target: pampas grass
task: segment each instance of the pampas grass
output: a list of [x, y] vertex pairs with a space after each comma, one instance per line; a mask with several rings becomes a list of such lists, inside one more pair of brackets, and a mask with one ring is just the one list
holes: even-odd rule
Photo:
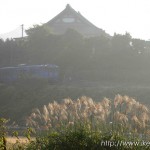
[[26, 124], [27, 126], [31, 126], [37, 129], [50, 130], [60, 130], [65, 129], [72, 128], [76, 129], [77, 126], [82, 126], [86, 125], [91, 131], [109, 132], [119, 134], [130, 135], [127, 133], [134, 132], [134, 137], [148, 133], [150, 132], [149, 125], [150, 125], [149, 110], [146, 106], [140, 103], [131, 97], [127, 96], [122, 96], [118, 94], [113, 100], [106, 98], [96, 103], [92, 98], [84, 96], [81, 97], [76, 100], [73, 100], [69, 98], [64, 99], [61, 104], [54, 101], [53, 103], [49, 103], [48, 106], [44, 105], [42, 111], [36, 108], [27, 119]]

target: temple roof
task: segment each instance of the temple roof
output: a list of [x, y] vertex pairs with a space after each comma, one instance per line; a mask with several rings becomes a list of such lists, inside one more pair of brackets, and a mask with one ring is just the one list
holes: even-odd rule
[[82, 34], [82, 35], [87, 36], [101, 36], [101, 35], [105, 36], [109, 36], [105, 31], [97, 27], [89, 21], [83, 16], [79, 13], [81, 12], [77, 12], [68, 4], [67, 4], [65, 9], [52, 19], [48, 22], [47, 21], [46, 25], [50, 26], [51, 29], [53, 33], [60, 34], [62, 34], [66, 32], [66, 30], [70, 28], [75, 30]]

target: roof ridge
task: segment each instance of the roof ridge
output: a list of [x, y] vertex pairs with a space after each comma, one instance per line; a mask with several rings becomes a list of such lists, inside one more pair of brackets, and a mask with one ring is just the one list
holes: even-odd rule
[[49, 23], [54, 21], [52, 20], [55, 20], [57, 18], [66, 11], [70, 11], [69, 10], [71, 11], [78, 17], [83, 21], [87, 21], [85, 22], [89, 24], [90, 25], [92, 25], [97, 28], [99, 27], [97, 27], [93, 24], [87, 19], [82, 15], [81, 14], [81, 13], [76, 11], [76, 10], [72, 8], [70, 4], [67, 4], [65, 9], [62, 11], [57, 15], [49, 21], [46, 23], [50, 24]]
[[[70, 4], [67, 4], [65, 9], [58, 14], [56, 16], [46, 23], [44, 23], [50, 26], [55, 26], [55, 23], [60, 22], [59, 26], [60, 25], [61, 27], [61, 24], [63, 29], [64, 29], [72, 25], [74, 27], [78, 29], [80, 27], [82, 28], [81, 31], [82, 29], [81, 33], [82, 31], [85, 35], [84, 31], [87, 29], [88, 30], [87, 33], [88, 34], [91, 32], [91, 34], [95, 34], [98, 35], [98, 32], [101, 32], [102, 35], [107, 33], [104, 32], [106, 31], [98, 27], [92, 23], [87, 19], [79, 12], [72, 8]], [[62, 17], [67, 19], [71, 18], [69, 19], [72, 19], [72, 16], [74, 20], [74, 16], [77, 20], [76, 21], [77, 27], [75, 27], [75, 23], [73, 24], [74, 23], [70, 24], [67, 24], [65, 28], [65, 24], [64, 26], [63, 21], [59, 19], [62, 19]], [[81, 25], [77, 23], [82, 22], [82, 25]], [[85, 25], [86, 26], [86, 29], [85, 28], [83, 26]], [[58, 25], [56, 25], [57, 27], [55, 28], [58, 28]], [[90, 30], [94, 30], [92, 31]], [[61, 30], [60, 31], [61, 33]]]

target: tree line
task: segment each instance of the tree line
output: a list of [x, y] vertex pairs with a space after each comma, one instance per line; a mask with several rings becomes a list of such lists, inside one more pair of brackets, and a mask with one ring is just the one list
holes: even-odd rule
[[146, 40], [132, 38], [132, 36], [128, 33], [123, 34], [125, 35], [115, 33], [112, 37], [98, 36], [100, 37], [84, 37], [76, 31], [72, 29], [68, 29], [65, 34], [59, 35], [53, 34], [50, 28], [44, 25], [36, 25], [26, 31], [28, 36], [23, 39], [7, 39], [6, 41], [0, 40], [0, 67], [9, 66], [15, 66], [19, 64], [29, 64], [27, 65], [36, 64], [54, 64], [59, 65], [62, 70], [63, 74], [66, 73], [77, 78], [83, 79], [84, 78], [89, 79], [94, 78], [95, 80], [100, 78], [116, 80], [122, 79], [122, 75], [124, 78], [131, 77], [137, 77], [137, 81], [143, 74], [143, 78], [148, 77], [149, 71], [150, 59], [150, 41], [144, 41]]

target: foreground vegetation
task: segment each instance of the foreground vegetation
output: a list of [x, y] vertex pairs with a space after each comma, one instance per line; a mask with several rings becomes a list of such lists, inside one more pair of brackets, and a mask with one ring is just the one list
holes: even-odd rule
[[[8, 148], [14, 150], [20, 149], [25, 150], [69, 150], [67, 149], [75, 150], [79, 149], [84, 150], [96, 150], [100, 149], [104, 150], [108, 149], [121, 150], [142, 150], [149, 149], [150, 145], [149, 141], [150, 139], [150, 125], [149, 108], [132, 98], [127, 96], [116, 95], [114, 99], [112, 100], [105, 98], [101, 101], [97, 102], [91, 98], [84, 96], [76, 100], [73, 100], [69, 98], [65, 99], [60, 103], [55, 102], [44, 105], [42, 109], [35, 108], [27, 120], [27, 126], [33, 128], [28, 128], [26, 134], [25, 134], [28, 139], [28, 142], [23, 144], [18, 143]], [[4, 142], [5, 135], [6, 134], [1, 134], [1, 143], [5, 145]], [[31, 136], [34, 130], [36, 131], [35, 139], [32, 140]], [[5, 133], [3, 124], [1, 130]]]
[[[36, 108], [27, 120], [27, 124], [39, 129], [43, 128], [49, 130], [50, 133], [45, 137], [39, 138], [34, 142], [32, 144], [32, 149], [37, 149], [38, 146], [42, 149], [75, 149], [137, 149], [147, 149], [150, 145], [128, 145], [121, 144], [117, 145], [116, 143], [130, 142], [134, 142], [136, 141], [140, 142], [149, 140], [150, 129], [149, 126], [149, 112], [148, 108], [144, 105], [138, 102], [134, 99], [130, 97], [126, 96], [117, 95], [114, 100], [110, 100], [105, 98], [100, 102], [94, 102], [91, 98], [83, 96], [75, 101], [69, 99], [65, 99], [63, 103], [54, 102], [44, 106], [42, 111]], [[107, 142], [111, 142], [111, 145], [105, 143]]]
[[148, 132], [149, 130], [149, 117], [149, 112], [148, 108], [144, 105], [138, 102], [134, 99], [127, 96], [124, 96], [118, 95], [113, 99], [115, 100], [109, 100], [108, 98], [104, 98], [102, 101], [98, 102], [93, 101], [93, 99], [85, 96], [83, 96], [75, 101], [72, 100], [68, 98], [69, 99], [64, 99], [64, 103], [57, 103], [55, 100], [53, 103], [49, 103], [48, 106], [44, 105], [42, 112], [38, 109], [34, 109], [32, 113], [27, 119], [27, 126], [31, 126], [39, 129], [44, 128], [59, 130], [61, 131], [63, 128], [72, 125], [73, 127], [80, 126], [88, 125], [91, 130], [95, 132], [100, 130], [104, 131], [108, 131], [108, 129], [111, 129], [113, 133], [113, 131], [118, 131], [120, 128], [123, 133], [120, 132], [121, 134], [134, 131], [135, 133], [137, 132], [140, 134], [144, 134]]

